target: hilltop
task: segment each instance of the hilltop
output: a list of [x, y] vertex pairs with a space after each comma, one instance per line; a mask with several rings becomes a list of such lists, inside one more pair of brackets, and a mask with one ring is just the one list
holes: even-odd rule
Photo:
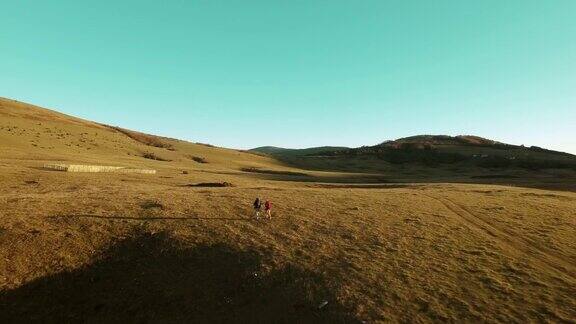
[[[361, 148], [321, 148], [273, 155], [228, 149], [167, 138], [85, 120], [9, 99], [0, 99], [0, 316], [0, 322], [269, 322], [292, 323], [434, 322], [569, 322], [576, 318], [576, 218], [575, 172], [570, 168], [528, 168], [512, 163], [504, 168], [475, 165], [478, 154], [529, 154], [539, 161], [571, 162], [573, 156], [475, 139], [418, 137], [414, 148], [414, 138]], [[111, 166], [157, 171], [153, 173], [75, 173], [43, 168], [46, 164]], [[272, 201], [272, 220], [254, 220], [252, 203], [256, 197]], [[419, 160], [422, 155], [440, 158], [455, 151], [470, 158], [456, 162]], [[387, 161], [393, 154], [411, 158], [407, 161]]]
[[[249, 150], [250, 151], [276, 156], [303, 156], [326, 155], [345, 155], [374, 154], [383, 153], [384, 149], [401, 150], [425, 150], [430, 151], [439, 149], [465, 156], [483, 155], [487, 155], [492, 152], [492, 156], [525, 157], [534, 158], [540, 160], [558, 160], [560, 156], [565, 157], [565, 161], [576, 158], [573, 154], [546, 149], [535, 146], [526, 147], [522, 145], [516, 145], [508, 144], [472, 135], [460, 135], [456, 136], [440, 135], [416, 135], [392, 140], [387, 140], [379, 144], [372, 146], [363, 146], [359, 148], [352, 148], [337, 146], [326, 146], [301, 149], [292, 149], [269, 146], [260, 147]], [[492, 149], [491, 151], [485, 149]]]
[[310, 170], [379, 174], [377, 181], [402, 182], [436, 181], [440, 179], [461, 182], [487, 182], [516, 184], [530, 182], [536, 186], [541, 186], [545, 182], [558, 183], [560, 187], [571, 188], [576, 172], [576, 155], [550, 150], [534, 146], [512, 145], [472, 135], [449, 136], [445, 135], [418, 135], [383, 142], [373, 146], [365, 146], [357, 148], [333, 147], [324, 147], [304, 149], [262, 148], [252, 149], [256, 152], [273, 157], [289, 166]]

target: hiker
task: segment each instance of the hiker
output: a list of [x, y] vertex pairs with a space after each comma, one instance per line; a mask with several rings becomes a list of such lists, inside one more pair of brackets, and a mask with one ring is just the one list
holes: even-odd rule
[[269, 220], [271, 220], [271, 202], [268, 200], [266, 200], [265, 205], [265, 209], [266, 215]]
[[261, 209], [261, 202], [259, 198], [256, 198], [253, 205], [255, 212], [255, 217], [257, 220], [261, 217], [259, 217]]

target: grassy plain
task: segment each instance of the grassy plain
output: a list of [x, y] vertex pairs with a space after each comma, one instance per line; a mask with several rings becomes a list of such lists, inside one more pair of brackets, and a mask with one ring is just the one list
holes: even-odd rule
[[[399, 174], [359, 173], [297, 169], [269, 157], [164, 138], [155, 139], [167, 145], [150, 145], [150, 141], [101, 125], [6, 99], [0, 99], [0, 323], [39, 321], [48, 322], [348, 322], [572, 322], [576, 321], [576, 192], [528, 188], [518, 181], [515, 186], [486, 183], [454, 183], [448, 176], [419, 180], [417, 167], [403, 183], [377, 180], [399, 178]], [[74, 173], [43, 170], [46, 163], [98, 164], [158, 170], [156, 174]], [[273, 201], [273, 221], [252, 220], [251, 204], [256, 196]], [[224, 188], [205, 185], [224, 182], [232, 185]], [[148, 152], [165, 160], [144, 158]], [[562, 182], [573, 184], [569, 174]], [[249, 172], [255, 169], [275, 172]], [[531, 188], [538, 181], [530, 178]]]

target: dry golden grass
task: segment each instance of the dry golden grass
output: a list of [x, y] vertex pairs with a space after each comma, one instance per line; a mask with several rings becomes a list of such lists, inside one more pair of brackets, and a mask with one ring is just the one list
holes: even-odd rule
[[[436, 183], [371, 185], [329, 184], [283, 180], [299, 180], [289, 172], [303, 172], [315, 181], [334, 182], [363, 179], [361, 175], [307, 171], [287, 167], [267, 157], [171, 140], [175, 151], [147, 146], [106, 128], [88, 127], [78, 120], [51, 119], [50, 112], [39, 113], [32, 107], [22, 106], [22, 114], [4, 99], [0, 108], [0, 163], [0, 322], [30, 321], [65, 322], [328, 322], [573, 322], [576, 318], [576, 193], [494, 185]], [[47, 172], [39, 168], [46, 163], [97, 164], [157, 169], [157, 175]], [[273, 221], [252, 220], [251, 204], [256, 196], [273, 202]], [[151, 161], [140, 156], [141, 151], [157, 149], [172, 162]], [[188, 184], [226, 182], [234, 185], [224, 187], [195, 187]], [[282, 171], [286, 174], [242, 172], [243, 168]], [[209, 163], [196, 163], [187, 156], [203, 156]], [[29, 120], [30, 115], [40, 116], [41, 122]]]

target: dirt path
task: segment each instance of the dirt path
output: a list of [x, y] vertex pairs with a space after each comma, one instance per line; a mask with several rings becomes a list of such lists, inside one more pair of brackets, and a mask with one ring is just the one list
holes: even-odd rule
[[453, 213], [458, 216], [472, 229], [478, 232], [481, 232], [490, 236], [497, 240], [505, 249], [515, 251], [528, 257], [534, 264], [552, 271], [565, 277], [571, 281], [576, 283], [576, 271], [574, 265], [567, 261], [555, 251], [544, 246], [535, 243], [523, 237], [509, 233], [506, 231], [498, 228], [468, 210], [464, 207], [457, 204], [451, 200], [445, 197], [437, 197], [425, 194], [428, 197], [438, 202]]

